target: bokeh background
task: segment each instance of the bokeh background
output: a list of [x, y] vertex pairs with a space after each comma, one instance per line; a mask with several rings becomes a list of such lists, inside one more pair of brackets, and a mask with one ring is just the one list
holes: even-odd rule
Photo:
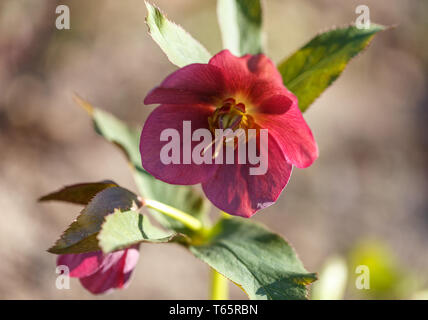
[[[367, 51], [353, 60], [338, 81], [321, 96], [305, 114], [319, 145], [320, 157], [310, 169], [295, 169], [290, 183], [278, 202], [254, 217], [285, 237], [292, 243], [308, 270], [320, 271], [332, 255], [346, 258], [349, 281], [345, 298], [411, 298], [416, 291], [428, 288], [428, 184], [428, 100], [427, 81], [428, 59], [428, 2], [423, 0], [369, 0], [361, 1], [323, 0], [268, 0], [264, 2], [268, 54], [276, 63], [287, 56], [320, 31], [355, 21], [355, 7], [360, 4], [369, 5], [371, 21], [397, 27], [378, 35]], [[152, 108], [142, 105], [145, 94], [175, 68], [148, 35], [144, 20], [146, 12], [143, 0], [75, 0], [71, 1], [31, 0], [0, 0], [0, 299], [43, 299], [100, 298], [89, 295], [73, 278], [70, 290], [56, 290], [55, 256], [45, 251], [81, 210], [78, 206], [52, 203], [38, 204], [37, 197], [68, 184], [111, 179], [132, 190], [136, 190], [122, 154], [94, 133], [89, 118], [71, 99], [74, 92], [132, 124], [141, 127]], [[142, 245], [140, 260], [128, 289], [101, 297], [111, 299], [205, 299], [208, 293], [208, 267], [177, 245]], [[156, 0], [170, 19], [180, 24], [214, 53], [222, 48], [216, 17], [215, 0]], [[355, 290], [355, 267], [360, 264], [370, 264], [372, 286], [371, 290]], [[56, 30], [55, 25], [55, 9], [58, 4], [70, 5], [71, 13], [71, 30]], [[231, 298], [246, 298], [240, 290], [231, 284]]]

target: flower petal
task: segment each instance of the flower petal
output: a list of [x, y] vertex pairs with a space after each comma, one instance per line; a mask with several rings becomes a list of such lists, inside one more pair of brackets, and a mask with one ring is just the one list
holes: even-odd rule
[[269, 81], [274, 83], [279, 86], [283, 86], [282, 77], [277, 68], [271, 59], [269, 59], [266, 55], [262, 54], [257, 54], [250, 57], [247, 62], [248, 68], [252, 73], [258, 77]]
[[[245, 217], [250, 217], [258, 211], [273, 204], [287, 184], [291, 174], [292, 166], [285, 159], [283, 153], [274, 138], [269, 136], [268, 141], [268, 167], [266, 173], [262, 175], [249, 175], [249, 169], [254, 165], [248, 164], [238, 164], [236, 160], [234, 164], [225, 164], [220, 167], [212, 178], [206, 182], [202, 184], [203, 190], [212, 203], [220, 209], [230, 214]], [[236, 148], [235, 159], [237, 159], [237, 150]], [[260, 145], [258, 149], [258, 154], [260, 154]]]
[[69, 276], [72, 277], [78, 277], [76, 278], [85, 277], [93, 274], [100, 268], [101, 262], [102, 264], [103, 255], [101, 251], [93, 252], [78, 254], [69, 254], [59, 255], [57, 259], [57, 266], [64, 265], [68, 267], [70, 271]]
[[287, 160], [292, 164], [299, 168], [305, 168], [311, 165], [318, 157], [318, 148], [311, 131], [297, 105], [297, 103], [293, 103], [289, 110], [283, 114], [258, 114], [255, 116], [255, 120], [258, 125], [269, 130], [269, 134], [274, 137], [282, 149]]
[[260, 113], [275, 114], [282, 114], [288, 111], [291, 106], [292, 106], [293, 102], [291, 95], [290, 97], [285, 95], [275, 95], [263, 101], [257, 108], [256, 111]]
[[223, 50], [211, 58], [208, 64], [220, 68], [223, 73], [227, 95], [235, 95], [233, 94], [243, 95], [244, 99], [248, 99], [250, 103], [257, 105], [271, 96], [280, 94], [285, 95], [289, 93], [282, 83], [282, 78], [272, 61], [263, 54], [253, 55], [245, 55], [241, 57], [236, 57], [227, 50]]
[[[142, 161], [142, 166], [151, 174], [158, 179], [171, 184], [190, 185], [199, 183], [205, 181], [213, 175], [217, 167], [215, 164], [195, 164], [192, 155], [193, 148], [201, 142], [191, 141], [191, 136], [183, 136], [183, 121], [190, 121], [191, 127], [191, 132], [201, 128], [208, 129], [208, 117], [213, 113], [213, 107], [208, 108], [203, 105], [161, 105], [154, 110], [149, 116], [145, 123], [141, 136], [140, 145], [140, 150]], [[163, 164], [161, 160], [161, 149], [171, 141], [160, 141], [161, 133], [166, 129], [176, 129], [179, 135], [179, 142], [174, 146], [180, 151], [179, 160], [179, 164]], [[190, 147], [190, 151], [184, 151], [184, 145], [188, 143]], [[189, 157], [190, 163], [186, 165], [183, 156]]]
[[225, 89], [223, 74], [220, 69], [212, 65], [204, 64], [192, 64], [179, 69], [174, 72], [163, 81], [160, 85], [149, 92], [144, 101], [145, 104], [201, 104], [206, 103], [210, 104], [214, 103], [217, 99], [223, 95]]
[[209, 65], [218, 67], [222, 72], [225, 79], [225, 86], [227, 89], [228, 93], [235, 93], [243, 90], [247, 91], [250, 86], [253, 79], [250, 73], [248, 68], [247, 63], [251, 56], [247, 54], [241, 57], [237, 57], [230, 53], [230, 51], [226, 49], [221, 51], [210, 59]]
[[103, 262], [99, 270], [95, 273], [87, 277], [81, 278], [80, 281], [85, 288], [94, 294], [98, 294], [111, 292], [114, 289], [119, 289], [124, 288], [128, 285], [132, 272], [135, 267], [139, 257], [138, 246], [122, 250], [105, 255]]

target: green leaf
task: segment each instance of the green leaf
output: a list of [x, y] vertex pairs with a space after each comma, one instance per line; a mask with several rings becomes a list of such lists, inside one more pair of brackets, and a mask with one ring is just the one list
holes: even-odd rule
[[103, 190], [107, 188], [118, 186], [115, 182], [106, 180], [108, 181], [104, 181], [92, 183], [83, 183], [67, 186], [63, 188], [58, 191], [51, 193], [40, 198], [39, 201], [48, 201], [52, 200], [68, 202], [78, 204], [87, 205], [96, 194]]
[[181, 236], [169, 231], [165, 231], [153, 226], [148, 217], [131, 210], [132, 211], [121, 212], [117, 212], [111, 215], [107, 216], [100, 232], [98, 235], [99, 244], [103, 251], [107, 253], [129, 247], [136, 244], [144, 242], [159, 243], [169, 242]]
[[211, 54], [203, 46], [181, 27], [172, 22], [167, 19], [160, 9], [146, 2], [145, 2], [148, 12], [146, 23], [149, 29], [149, 33], [153, 39], [160, 47], [164, 52], [172, 63], [180, 67], [182, 67], [192, 63], [207, 63], [211, 57]]
[[269, 231], [260, 225], [245, 219], [236, 217], [222, 220], [215, 226], [215, 232], [211, 239], [200, 245], [193, 245], [189, 247], [195, 256], [208, 264], [217, 271], [238, 285], [246, 292], [250, 299], [266, 299], [270, 300], [285, 299], [305, 299], [307, 295], [306, 285], [316, 280], [315, 274], [307, 272], [293, 250], [286, 241], [279, 236]]
[[[140, 130], [135, 130], [109, 113], [99, 109], [95, 108], [87, 102], [76, 96], [75, 99], [77, 103], [87, 110], [92, 117], [96, 131], [107, 140], [121, 149], [125, 154], [132, 166], [134, 179], [140, 193], [143, 198], [152, 199], [174, 207], [191, 215], [205, 223], [207, 218], [207, 212], [209, 208], [209, 204], [192, 186], [181, 186], [168, 184], [156, 179], [144, 170], [141, 165], [141, 159], [139, 151], [139, 144]], [[187, 228], [180, 222], [164, 215], [154, 210], [150, 210], [154, 217], [165, 227], [181, 233], [190, 234], [193, 232]]]
[[98, 232], [99, 232], [104, 221], [104, 217], [112, 213], [117, 210], [126, 211], [132, 208], [140, 208], [142, 204], [136, 195], [126, 189], [119, 187], [110, 187], [98, 193], [88, 204], [77, 218], [63, 234], [53, 247], [47, 251], [57, 254], [74, 253], [81, 253], [95, 251], [99, 250], [98, 242], [96, 238]]
[[385, 29], [385, 27], [380, 25], [372, 24], [369, 29], [359, 29], [354, 26], [336, 29], [320, 34], [314, 38], [308, 43], [291, 56], [279, 64], [278, 68], [282, 76], [285, 86], [295, 94], [298, 98], [300, 108], [303, 113], [317, 97], [329, 86], [336, 80], [345, 68], [348, 62], [361, 51], [366, 48], [377, 32]]
[[240, 56], [246, 54], [257, 54], [263, 51], [262, 13], [261, 0], [217, 0], [217, 13], [223, 41], [224, 48], [228, 49], [235, 55]]
[[92, 116], [94, 123], [94, 128], [96, 132], [110, 142], [114, 144], [122, 150], [130, 162], [135, 167], [141, 167], [141, 159], [139, 151], [139, 144], [140, 130], [129, 126], [125, 123], [117, 119], [116, 117], [109, 113], [97, 108], [93, 108]]

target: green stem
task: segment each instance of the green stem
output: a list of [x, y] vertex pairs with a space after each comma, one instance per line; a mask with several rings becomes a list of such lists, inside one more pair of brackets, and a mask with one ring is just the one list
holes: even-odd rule
[[[148, 199], [144, 199], [144, 204], [148, 207], [160, 212], [180, 222], [184, 225], [190, 229], [194, 231], [201, 232], [206, 231], [201, 221], [195, 218], [189, 214], [168, 205], [162, 203], [155, 200]], [[228, 280], [219, 273], [216, 270], [212, 269], [211, 284], [211, 300], [228, 300]], [[226, 217], [229, 215], [225, 214], [223, 215]]]
[[147, 207], [154, 209], [180, 222], [184, 225], [190, 229], [194, 231], [201, 231], [203, 228], [202, 222], [189, 214], [168, 205], [162, 203], [155, 200], [145, 199], [144, 202]]
[[214, 269], [212, 269], [211, 282], [211, 300], [227, 300], [228, 298], [228, 280]]

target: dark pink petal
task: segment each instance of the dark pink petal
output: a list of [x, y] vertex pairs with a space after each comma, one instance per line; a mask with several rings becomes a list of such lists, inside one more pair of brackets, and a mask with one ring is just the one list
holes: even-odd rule
[[281, 75], [272, 60], [263, 54], [254, 55], [249, 57], [247, 64], [250, 71], [259, 78], [272, 82], [276, 85], [283, 86], [282, 76]]
[[[208, 118], [213, 112], [213, 108], [202, 105], [161, 105], [154, 110], [149, 116], [145, 123], [141, 136], [140, 145], [140, 150], [142, 161], [142, 166], [151, 174], [158, 179], [171, 184], [190, 185], [199, 183], [205, 181], [213, 175], [216, 169], [216, 165], [204, 164], [195, 164], [191, 156], [191, 152], [184, 152], [183, 140], [190, 144], [190, 151], [201, 142], [192, 142], [190, 137], [183, 137], [183, 121], [191, 121], [191, 126], [192, 132], [200, 128], [208, 129]], [[162, 164], [160, 156], [162, 147], [170, 142], [168, 141], [160, 141], [161, 132], [166, 129], [176, 129], [180, 136], [180, 141], [177, 147], [180, 151], [180, 160], [179, 164]], [[186, 165], [183, 157], [185, 153], [190, 159], [190, 163]]]
[[256, 109], [255, 111], [260, 113], [275, 114], [282, 114], [288, 111], [291, 106], [292, 106], [293, 102], [293, 101], [289, 96], [283, 95], [274, 95], [261, 103]]
[[69, 276], [78, 278], [85, 277], [91, 275], [97, 271], [102, 263], [103, 255], [101, 251], [86, 253], [78, 254], [71, 254], [59, 255], [57, 259], [57, 266], [64, 265], [68, 267], [70, 271]]
[[255, 110], [264, 102], [274, 96], [284, 96], [289, 97], [292, 101], [295, 97], [282, 85], [278, 85], [273, 82], [266, 81], [264, 80], [256, 79], [253, 83], [249, 90], [248, 96], [249, 102], [253, 105]]
[[[245, 217], [250, 217], [258, 211], [273, 204], [287, 184], [293, 167], [286, 161], [283, 153], [276, 142], [275, 139], [269, 136], [268, 143], [268, 167], [267, 172], [263, 175], [249, 175], [249, 169], [252, 164], [238, 164], [236, 160], [234, 164], [225, 164], [221, 166], [213, 177], [202, 185], [204, 191], [209, 200], [218, 208], [230, 214]], [[237, 156], [235, 153], [235, 161]]]
[[223, 50], [210, 59], [209, 64], [220, 68], [223, 73], [227, 94], [233, 96], [234, 94], [243, 95], [251, 103], [257, 105], [263, 101], [274, 95], [286, 95], [290, 92], [283, 85], [281, 76], [272, 61], [263, 54], [255, 55], [245, 55], [241, 57], [237, 57], [233, 55], [227, 50]]
[[144, 101], [145, 104], [202, 104], [204, 103], [211, 104], [217, 101], [224, 93], [225, 87], [223, 75], [220, 69], [214, 66], [205, 64], [191, 64], [176, 71], [166, 78], [160, 85], [149, 92]]
[[98, 294], [111, 292], [114, 289], [119, 289], [124, 288], [128, 285], [132, 272], [135, 267], [139, 257], [138, 245], [130, 248], [110, 253], [104, 256], [102, 264], [97, 272], [87, 277], [80, 278], [80, 281], [85, 288], [94, 294]]
[[258, 114], [255, 116], [255, 120], [258, 125], [269, 130], [269, 134], [274, 137], [282, 149], [287, 160], [292, 164], [299, 168], [305, 168], [311, 165], [318, 157], [318, 148], [312, 133], [297, 105], [295, 102], [286, 113], [278, 115], [274, 114]]
[[244, 91], [247, 92], [253, 81], [253, 76], [252, 78], [247, 65], [250, 55], [246, 55], [242, 57], [237, 57], [231, 54], [229, 50], [222, 50], [217, 54], [210, 59], [209, 65], [218, 67], [222, 72], [225, 79], [225, 86], [228, 93], [233, 94], [240, 91]]

